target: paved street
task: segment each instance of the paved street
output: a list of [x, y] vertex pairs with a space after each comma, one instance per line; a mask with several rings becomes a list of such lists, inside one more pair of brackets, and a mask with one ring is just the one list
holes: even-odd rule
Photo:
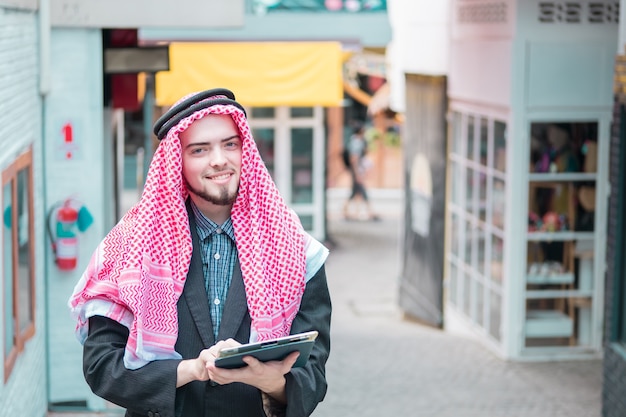
[[[399, 238], [401, 201], [385, 193], [373, 203], [381, 214], [382, 222], [344, 221], [339, 214], [343, 193], [329, 193], [329, 231], [333, 245], [327, 264], [327, 273], [333, 300], [332, 347], [328, 368], [329, 391], [325, 400], [314, 413], [315, 417], [601, 417], [602, 361], [553, 362], [547, 363], [513, 363], [500, 360], [475, 341], [434, 329], [405, 319], [396, 307], [397, 283], [400, 257]], [[101, 414], [53, 413], [53, 417], [94, 417]]]

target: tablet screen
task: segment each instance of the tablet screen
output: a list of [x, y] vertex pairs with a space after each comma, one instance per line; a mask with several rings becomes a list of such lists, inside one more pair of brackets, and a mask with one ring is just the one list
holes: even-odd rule
[[246, 366], [242, 359], [245, 356], [252, 356], [263, 362], [275, 360], [282, 360], [291, 353], [295, 351], [299, 351], [300, 355], [293, 367], [299, 367], [304, 365], [308, 359], [311, 350], [318, 333], [317, 331], [310, 331], [265, 341], [247, 344], [221, 350], [218, 357], [215, 362], [216, 366], [224, 368], [236, 368]]

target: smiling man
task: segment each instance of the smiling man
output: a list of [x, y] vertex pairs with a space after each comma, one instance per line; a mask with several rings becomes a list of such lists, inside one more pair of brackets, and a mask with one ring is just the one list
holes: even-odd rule
[[[96, 394], [127, 409], [126, 416], [168, 417], [173, 416], [309, 416], [326, 394], [325, 365], [329, 355], [331, 306], [324, 266], [328, 250], [304, 231], [295, 213], [286, 206], [261, 159], [242, 107], [228, 89], [213, 89], [181, 99], [155, 123], [155, 133], [161, 141], [152, 160], [141, 199], [100, 243], [68, 302], [77, 323], [76, 335], [84, 345], [83, 366], [86, 380]], [[214, 362], [221, 348], [260, 341], [312, 330], [319, 333], [305, 366], [292, 369], [299, 353], [293, 353], [281, 360], [261, 362], [252, 357], [245, 357], [246, 366], [236, 369], [218, 368]]]

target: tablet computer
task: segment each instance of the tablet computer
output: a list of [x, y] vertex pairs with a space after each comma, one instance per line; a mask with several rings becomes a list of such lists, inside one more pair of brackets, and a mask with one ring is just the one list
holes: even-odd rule
[[241, 359], [245, 356], [252, 356], [263, 362], [275, 360], [282, 360], [291, 353], [298, 350], [301, 353], [293, 367], [302, 367], [307, 361], [311, 350], [318, 333], [317, 331], [307, 331], [309, 332], [300, 333], [266, 341], [240, 345], [235, 347], [227, 348], [222, 349], [215, 361], [215, 365], [219, 367], [232, 369], [246, 366], [246, 363]]

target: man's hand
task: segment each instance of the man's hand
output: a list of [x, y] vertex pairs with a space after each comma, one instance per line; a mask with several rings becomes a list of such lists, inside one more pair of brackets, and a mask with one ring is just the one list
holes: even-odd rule
[[216, 367], [214, 362], [214, 358], [206, 363], [206, 369], [211, 380], [223, 385], [235, 382], [241, 382], [255, 387], [277, 400], [284, 403], [286, 402], [285, 386], [286, 382], [284, 375], [288, 373], [299, 356], [299, 352], [293, 352], [281, 361], [274, 361], [262, 362], [251, 356], [245, 356], [243, 359], [247, 366], [235, 369], [228, 369]]
[[181, 361], [177, 369], [177, 388], [186, 384], [192, 381], [206, 381], [210, 379], [207, 369], [207, 363], [213, 363], [219, 352], [222, 348], [239, 346], [241, 344], [233, 339], [229, 339], [225, 341], [220, 341], [211, 347], [200, 352], [198, 358]]

